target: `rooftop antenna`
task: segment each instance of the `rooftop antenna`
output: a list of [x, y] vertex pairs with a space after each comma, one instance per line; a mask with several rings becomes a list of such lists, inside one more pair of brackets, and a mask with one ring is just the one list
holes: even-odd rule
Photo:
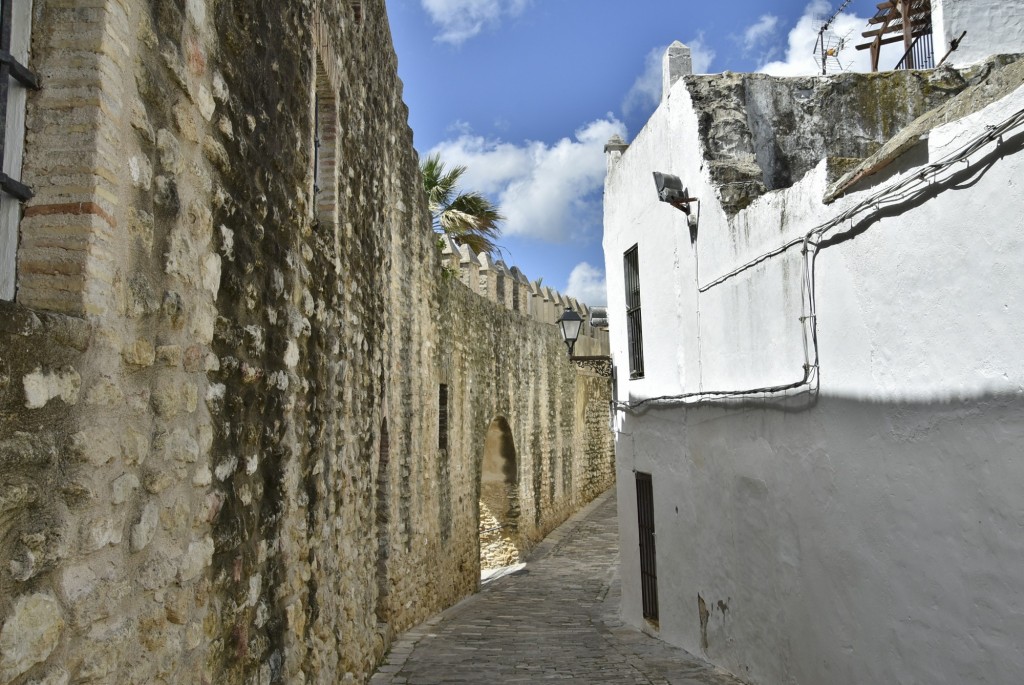
[[834, 60], [836, 65], [840, 70], [845, 69], [839, 59], [839, 53], [845, 46], [848, 35], [838, 38], [830, 29], [832, 23], [853, 0], [844, 0], [837, 10], [825, 20], [819, 30], [814, 50], [815, 60], [820, 65], [822, 75], [827, 75], [829, 59]]

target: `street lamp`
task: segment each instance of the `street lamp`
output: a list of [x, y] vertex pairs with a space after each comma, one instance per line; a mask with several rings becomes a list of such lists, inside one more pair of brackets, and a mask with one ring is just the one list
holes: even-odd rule
[[573, 310], [568, 306], [557, 321], [564, 341], [567, 345], [570, 357], [573, 357], [574, 346], [579, 336], [583, 323], [583, 319]]

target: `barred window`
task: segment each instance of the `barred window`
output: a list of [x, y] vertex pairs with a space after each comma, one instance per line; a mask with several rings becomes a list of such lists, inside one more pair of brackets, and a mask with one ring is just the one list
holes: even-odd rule
[[624, 253], [624, 273], [628, 344], [630, 379], [642, 378], [644, 374], [640, 286], [638, 260], [638, 245], [634, 245]]
[[18, 226], [21, 215], [20, 203], [33, 197], [32, 190], [21, 182], [21, 174], [25, 127], [26, 88], [39, 89], [39, 79], [27, 66], [30, 43], [31, 19], [31, 1], [1, 0], [0, 5], [0, 158], [3, 166], [0, 170], [0, 299], [13, 299], [15, 294], [16, 249], [18, 242]]
[[448, 386], [445, 384], [439, 384], [439, 410], [438, 414], [439, 418], [438, 431], [438, 446], [440, 450], [448, 450]]

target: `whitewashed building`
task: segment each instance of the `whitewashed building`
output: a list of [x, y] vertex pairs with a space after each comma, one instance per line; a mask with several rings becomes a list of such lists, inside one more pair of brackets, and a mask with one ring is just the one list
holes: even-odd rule
[[[755, 75], [687, 76], [688, 50], [676, 43], [666, 55], [664, 101], [633, 142], [608, 141], [604, 237], [612, 352], [617, 372], [615, 428], [622, 559], [622, 611], [625, 619], [754, 683], [806, 685], [1024, 683], [1024, 60], [1008, 56], [927, 71], [784, 79]], [[674, 203], [659, 201], [653, 171], [680, 179]], [[995, 44], [1024, 46], [1018, 33]]]

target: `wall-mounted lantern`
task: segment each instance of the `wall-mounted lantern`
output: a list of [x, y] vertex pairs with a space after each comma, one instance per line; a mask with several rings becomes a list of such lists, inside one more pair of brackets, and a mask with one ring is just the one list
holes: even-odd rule
[[[653, 172], [657, 192], [660, 201], [665, 202], [682, 211], [687, 215], [687, 220], [692, 244], [696, 241], [699, 211], [699, 198], [690, 197], [688, 191], [683, 185], [679, 177], [669, 174], [658, 172]], [[691, 213], [691, 203], [698, 203], [698, 211], [696, 215]]]
[[606, 355], [574, 356], [574, 347], [581, 332], [584, 320], [579, 314], [567, 306], [565, 310], [557, 321], [563, 340], [567, 345], [570, 362], [581, 368], [587, 369], [595, 375], [612, 379], [613, 371], [611, 357]]
[[574, 346], [579, 336], [584, 321], [576, 312], [569, 307], [567, 307], [560, 317], [557, 321], [564, 341], [568, 348], [569, 356], [573, 357]]

